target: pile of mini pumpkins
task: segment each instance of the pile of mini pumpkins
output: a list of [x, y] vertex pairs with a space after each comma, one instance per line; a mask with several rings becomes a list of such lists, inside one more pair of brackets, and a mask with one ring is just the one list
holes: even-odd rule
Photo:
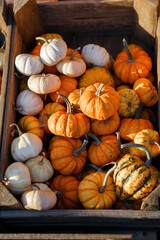
[[[88, 44], [82, 47], [80, 55], [78, 49], [69, 49], [60, 34], [44, 34], [36, 39], [36, 45], [32, 52], [18, 55], [15, 59], [16, 76], [20, 91], [16, 99], [15, 110], [19, 112], [21, 117], [17, 123], [11, 123], [11, 130], [16, 127], [18, 135], [13, 140], [11, 146], [11, 154], [14, 161], [6, 170], [3, 181], [10, 191], [16, 195], [20, 195], [22, 204], [26, 209], [43, 210], [55, 208], [62, 209], [77, 209], [81, 208], [94, 209], [107, 209], [111, 208], [132, 209], [139, 209], [142, 201], [157, 187], [160, 181], [160, 174], [157, 168], [151, 164], [151, 160], [160, 154], [159, 135], [153, 125], [155, 117], [153, 107], [159, 99], [155, 85], [155, 79], [152, 73], [152, 61], [148, 54], [139, 46], [132, 44], [128, 45], [123, 38], [124, 49], [117, 56], [114, 61], [105, 48], [94, 44]], [[121, 141], [128, 141], [129, 143], [121, 144]]]

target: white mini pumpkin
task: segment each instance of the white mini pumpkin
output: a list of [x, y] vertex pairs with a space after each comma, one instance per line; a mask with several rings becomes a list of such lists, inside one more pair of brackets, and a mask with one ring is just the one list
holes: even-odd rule
[[56, 64], [66, 56], [67, 52], [67, 45], [64, 40], [63, 40], [59, 38], [54, 38], [49, 40], [45, 40], [47, 39], [41, 37], [37, 37], [36, 40], [43, 40], [45, 42], [42, 46], [40, 52], [40, 57], [42, 61], [45, 65], [51, 66]]
[[78, 77], [82, 75], [86, 70], [86, 65], [83, 59], [78, 57], [74, 57], [74, 53], [80, 48], [76, 48], [78, 49], [75, 49], [71, 56], [67, 56], [56, 65], [57, 70], [61, 73], [70, 77]]
[[52, 165], [50, 161], [43, 156], [38, 155], [37, 157], [33, 158], [30, 159], [26, 161], [26, 165], [29, 169], [31, 176], [32, 183], [33, 182], [43, 182], [47, 181], [53, 176], [54, 170]]
[[38, 136], [29, 132], [25, 133], [22, 134], [17, 124], [14, 123], [9, 126], [16, 126], [16, 127], [18, 131], [19, 137], [17, 137], [12, 141], [11, 146], [11, 154], [14, 160], [16, 161], [23, 162], [29, 159], [37, 156], [41, 151], [43, 146], [42, 141]]
[[16, 56], [15, 61], [15, 65], [17, 70], [21, 73], [26, 76], [30, 76], [34, 74], [38, 74], [43, 71], [44, 65], [41, 60], [39, 56], [37, 56], [29, 54], [20, 54]]
[[108, 63], [110, 56], [109, 58], [109, 54], [106, 49], [98, 45], [92, 44], [87, 44], [89, 45], [85, 45], [82, 49], [82, 57], [86, 63], [88, 65], [92, 65], [99, 66], [103, 67], [104, 66]]
[[21, 92], [20, 92], [18, 96], [17, 95], [16, 104], [16, 110], [23, 115], [32, 115], [32, 116], [36, 115], [42, 111], [44, 103], [39, 95], [29, 90], [25, 90]]
[[27, 166], [23, 163], [19, 162], [15, 162], [8, 166], [8, 167], [5, 172], [4, 176], [4, 180], [3, 181], [8, 189], [13, 193], [16, 194], [20, 194], [26, 190], [27, 188], [31, 183], [31, 178], [29, 170]]
[[21, 197], [21, 201], [25, 209], [32, 210], [30, 209], [37, 210], [47, 210], [51, 209], [55, 206], [57, 202], [57, 198], [55, 193], [46, 185], [42, 183], [35, 183], [31, 190], [28, 190], [23, 193]]
[[57, 91], [60, 87], [61, 85], [61, 81], [59, 77], [57, 75], [53, 74], [44, 74], [40, 75], [34, 75], [30, 76], [27, 83], [30, 90], [39, 94], [46, 94]]

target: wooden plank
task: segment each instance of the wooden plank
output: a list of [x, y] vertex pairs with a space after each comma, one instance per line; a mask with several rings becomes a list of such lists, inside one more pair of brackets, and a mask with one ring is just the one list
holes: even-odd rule
[[7, 33], [7, 16], [8, 18], [7, 12], [8, 10], [7, 5], [5, 1], [6, 0], [1, 0], [0, 3], [0, 30], [5, 31], [3, 32]]
[[9, 69], [9, 62], [11, 47], [11, 43], [12, 25], [12, 17], [13, 17], [11, 5], [8, 9], [9, 14], [8, 17], [8, 22], [6, 32], [6, 37], [7, 35], [6, 41], [6, 45], [4, 54], [3, 69], [2, 81], [0, 97], [0, 131], [0, 148], [1, 150], [2, 142], [1, 142], [3, 127], [3, 120], [5, 108], [6, 95], [7, 87], [7, 81]]
[[40, 14], [38, 7], [35, 0], [15, 0], [14, 3], [14, 15], [17, 25], [22, 36], [22, 38], [29, 50], [32, 48], [34, 43], [35, 37], [43, 33], [44, 33], [44, 25], [42, 20]]
[[141, 208], [143, 210], [157, 210], [157, 212], [160, 208], [159, 204], [160, 194], [160, 186], [159, 186], [153, 191], [152, 191], [142, 203]]
[[149, 46], [153, 48], [156, 35], [157, 24], [159, 7], [159, 1], [157, 0], [147, 1], [149, 0], [134, 0], [134, 7], [135, 11], [134, 18], [134, 34], [136, 37], [138, 39], [148, 45]]
[[4, 185], [0, 182], [0, 207], [3, 206], [3, 210], [5, 208], [20, 209], [23, 209], [23, 207], [21, 203], [12, 195]]

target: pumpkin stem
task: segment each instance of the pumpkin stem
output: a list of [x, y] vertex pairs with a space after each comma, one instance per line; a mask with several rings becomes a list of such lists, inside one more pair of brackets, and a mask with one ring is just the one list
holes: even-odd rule
[[17, 107], [19, 108], [15, 107], [15, 103], [13, 103], [12, 106], [14, 109], [15, 110], [19, 111], [23, 111], [23, 108], [21, 107]]
[[128, 62], [132, 63], [133, 61], [134, 63], [134, 59], [130, 51], [127, 43], [125, 38], [123, 38], [123, 45], [127, 53], [128, 57]]
[[18, 135], [21, 136], [22, 134], [21, 130], [20, 129], [16, 123], [12, 123], [11, 125], [10, 123], [10, 127], [15, 126], [18, 132]]
[[47, 98], [47, 94], [44, 94], [43, 99], [43, 101], [44, 103]]
[[34, 39], [39, 40], [45, 41], [44, 42], [49, 44], [49, 41], [46, 39], [42, 37], [37, 37]]
[[101, 83], [95, 94], [97, 97], [98, 95], [98, 97], [102, 95], [101, 91], [104, 85], [104, 84]]
[[84, 89], [80, 88], [79, 97], [81, 97], [83, 90]]
[[122, 154], [126, 154], [126, 152], [123, 148], [122, 150], [121, 146], [120, 133], [118, 132], [116, 132], [118, 144], [118, 147]]
[[101, 169], [105, 166], [101, 166], [100, 168], [95, 165], [91, 163], [89, 163], [85, 166], [88, 168], [92, 168], [96, 170], [101, 172], [106, 173], [106, 172]]
[[150, 144], [153, 145], [154, 145], [154, 144], [158, 146], [158, 147], [160, 151], [160, 145], [156, 142], [152, 140], [150, 140]]
[[14, 73], [14, 74], [17, 78], [22, 79], [26, 76], [23, 75], [21, 77], [18, 73]]
[[10, 182], [8, 178], [6, 177], [5, 176], [3, 180], [2, 178], [2, 182], [7, 186]]
[[113, 74], [113, 67], [114, 61], [112, 55], [110, 53], [109, 57], [110, 55], [111, 67], [111, 71]]
[[32, 187], [32, 186], [37, 188], [37, 190], [40, 190], [40, 187], [39, 186], [35, 184], [32, 184], [26, 187], [27, 188]]
[[84, 140], [80, 148], [78, 149], [74, 149], [73, 154], [75, 157], [78, 157], [85, 148], [88, 143], [88, 141], [86, 140]]
[[71, 61], [74, 60], [74, 56], [75, 52], [81, 49], [80, 47], [79, 47], [75, 49], [72, 54], [70, 59]]
[[61, 199], [62, 195], [61, 191], [57, 190], [59, 191], [55, 190], [54, 191], [57, 197], [57, 199]]
[[124, 148], [130, 147], [134, 147], [143, 148], [141, 149], [145, 150], [147, 157], [147, 159], [145, 163], [143, 164], [148, 168], [149, 168], [151, 163], [151, 156], [150, 152], [146, 146], [139, 144], [122, 144], [121, 146], [122, 150]]
[[45, 163], [43, 162], [45, 158], [45, 153], [43, 151], [42, 154], [43, 155], [41, 160], [39, 162], [40, 165], [43, 165]]
[[40, 122], [40, 124], [39, 129], [40, 129], [46, 125], [44, 123], [43, 120], [44, 115], [48, 115], [44, 113], [41, 115]]
[[90, 133], [87, 135], [89, 136], [95, 140], [96, 142], [96, 144], [97, 146], [101, 144], [101, 142], [94, 134]]
[[144, 103], [140, 103], [140, 105], [135, 115], [135, 119], [139, 119], [140, 115], [140, 113], [144, 105]]
[[117, 163], [115, 162], [110, 162], [110, 163], [103, 165], [106, 166], [112, 164], [114, 165], [106, 174], [104, 179], [102, 187], [99, 188], [99, 193], [104, 193], [105, 191], [106, 186], [108, 178], [109, 175], [114, 171], [117, 166]]
[[[58, 98], [61, 97], [65, 102], [67, 106], [67, 114], [71, 114], [72, 112], [71, 104], [70, 103], [68, 99], [63, 95], [58, 92], [57, 91], [58, 97]], [[57, 101], [56, 100], [56, 102], [57, 102]]]

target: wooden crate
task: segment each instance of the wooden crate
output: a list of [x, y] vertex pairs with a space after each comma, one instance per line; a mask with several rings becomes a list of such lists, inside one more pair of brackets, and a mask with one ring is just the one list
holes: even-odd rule
[[[35, 37], [45, 32], [56, 32], [61, 34], [69, 47], [74, 48], [89, 43], [99, 44], [105, 47], [114, 57], [122, 50], [122, 38], [125, 37], [128, 42], [139, 44], [149, 53], [154, 63], [154, 71], [157, 76], [157, 86], [159, 89], [160, 69], [160, 27], [159, 8], [159, 1], [154, 0], [130, 0], [126, 1], [120, 0], [97, 1], [47, 2], [36, 4], [34, 0], [26, 0], [20, 1], [16, 0], [14, 4], [14, 11], [16, 23], [13, 23], [10, 60], [9, 65], [9, 73], [5, 106], [5, 110], [0, 166], [0, 173], [3, 175], [8, 164], [12, 162], [10, 154], [10, 146], [13, 139], [9, 125], [17, 120], [17, 114], [13, 107], [18, 91], [18, 81], [14, 74], [15, 70], [14, 63], [15, 56], [32, 49]], [[8, 203], [11, 200], [0, 197], [3, 207], [1, 206], [0, 217], [4, 227], [10, 226], [12, 229], [16, 226], [26, 227], [38, 227], [40, 232], [43, 228], [56, 229], [70, 227], [76, 229], [82, 227], [89, 231], [96, 232], [98, 227], [103, 231], [111, 229], [129, 230], [129, 229], [157, 231], [160, 227], [160, 211], [142, 211], [120, 210], [84, 210], [86, 209], [73, 210], [28, 211], [23, 209], [17, 209], [22, 207], [14, 197], [13, 204]], [[160, 120], [160, 111], [158, 111], [158, 123]], [[160, 100], [160, 93], [158, 90], [159, 98]]]

